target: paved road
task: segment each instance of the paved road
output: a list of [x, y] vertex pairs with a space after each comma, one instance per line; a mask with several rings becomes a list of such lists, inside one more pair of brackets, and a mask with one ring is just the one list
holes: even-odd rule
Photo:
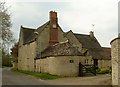
[[86, 76], [88, 77], [72, 77], [62, 78], [51, 80], [44, 80], [38, 79], [34, 77], [27, 75], [22, 74], [17, 72], [11, 71], [10, 68], [3, 68], [3, 72], [2, 81], [3, 85], [110, 85], [111, 83], [111, 77], [108, 75], [91, 76], [90, 77]]
[[55, 83], [53, 84], [56, 85], [62, 85], [60, 84], [65, 85], [111, 85], [111, 79], [110, 75], [100, 75], [96, 76], [92, 76], [80, 77], [73, 77], [61, 78], [53, 80], [46, 80], [46, 83], [51, 84]]
[[25, 75], [18, 72], [11, 71], [10, 68], [3, 68], [2, 75], [2, 85], [43, 85], [47, 84], [45, 83], [41, 80], [33, 77], [31, 76]]

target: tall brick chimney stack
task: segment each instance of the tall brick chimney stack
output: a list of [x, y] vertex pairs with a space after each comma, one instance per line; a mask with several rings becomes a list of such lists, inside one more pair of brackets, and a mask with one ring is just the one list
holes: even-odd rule
[[58, 23], [57, 12], [53, 11], [50, 11], [49, 13], [50, 27], [50, 40], [49, 41], [50, 45], [54, 45], [54, 44], [58, 43]]

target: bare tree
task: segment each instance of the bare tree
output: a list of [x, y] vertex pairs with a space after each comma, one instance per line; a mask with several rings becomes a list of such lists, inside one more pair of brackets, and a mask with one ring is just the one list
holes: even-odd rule
[[[11, 65], [10, 58], [11, 60], [11, 55], [9, 54], [9, 50], [8, 50], [10, 43], [11, 45], [14, 41], [13, 34], [11, 30], [12, 25], [10, 17], [10, 14], [8, 12], [9, 7], [7, 8], [5, 8], [5, 4], [7, 3], [3, 2], [0, 1], [0, 54], [2, 54], [2, 56], [1, 55], [0, 60], [2, 58], [2, 65], [6, 66], [4, 65], [10, 66]], [[1, 61], [0, 64], [1, 66]]]
[[5, 2], [0, 2], [0, 42], [2, 42], [1, 45], [2, 48], [6, 49], [7, 45], [11, 44], [14, 40], [12, 31], [11, 30], [12, 25], [11, 22], [10, 18], [10, 14], [8, 14], [8, 8], [5, 8]]

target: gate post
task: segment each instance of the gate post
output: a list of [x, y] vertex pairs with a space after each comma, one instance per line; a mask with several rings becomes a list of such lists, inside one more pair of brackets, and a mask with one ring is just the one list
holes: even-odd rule
[[92, 69], [93, 67], [92, 71], [93, 69], [93, 74], [96, 75], [96, 65], [93, 65]]
[[111, 55], [112, 69], [112, 85], [114, 86], [118, 86], [119, 87], [120, 85], [120, 35], [119, 37], [114, 39], [115, 40], [112, 40], [110, 44], [111, 44]]
[[82, 66], [81, 62], [79, 62], [79, 76], [83, 76], [83, 64]]

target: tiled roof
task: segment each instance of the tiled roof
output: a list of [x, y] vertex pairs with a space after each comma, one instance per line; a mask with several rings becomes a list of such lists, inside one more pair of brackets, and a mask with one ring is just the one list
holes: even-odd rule
[[25, 44], [29, 42], [30, 40], [31, 42], [31, 40], [34, 36], [33, 37], [33, 32], [36, 30], [34, 29], [29, 28], [21, 27], [22, 30], [21, 30], [23, 34], [23, 44]]
[[50, 46], [42, 52], [41, 51], [41, 55], [37, 56], [37, 58], [41, 58], [51, 56], [77, 56], [84, 55], [78, 51], [78, 48], [72, 46], [72, 44], [71, 46], [69, 42], [64, 42], [66, 43], [58, 43], [52, 46]]
[[29, 43], [33, 41], [35, 41], [36, 37], [36, 33], [34, 32], [38, 32], [39, 35], [45, 28], [49, 23], [49, 21], [47, 22], [41, 26], [36, 29], [28, 28], [24, 27], [20, 27], [22, 28], [23, 36], [23, 44], [25, 44]]
[[[74, 33], [75, 36], [82, 45], [84, 49], [85, 48], [88, 49], [88, 53], [95, 59], [110, 59], [110, 48], [102, 48], [101, 46], [95, 37], [91, 37], [90, 35], [80, 34], [76, 34]], [[70, 56], [79, 55], [84, 55], [78, 51], [76, 47], [74, 47], [71, 45], [69, 44], [71, 43], [59, 43], [54, 46], [50, 46], [41, 53], [43, 55], [36, 56], [40, 58], [40, 57], [51, 56], [61, 56], [59, 55], [63, 56], [72, 55]], [[41, 26], [36, 29], [21, 27], [23, 34], [23, 40], [24, 44], [31, 43], [29, 42], [35, 41], [36, 36], [35, 32], [39, 32], [37, 33], [39, 34], [44, 30], [47, 25], [49, 25], [49, 21], [47, 22]]]
[[74, 34], [76, 38], [77, 38], [80, 43], [82, 43], [82, 45], [83, 47], [88, 49], [91, 48], [101, 48], [100, 44], [99, 43], [95, 37], [90, 37], [90, 35], [80, 34]]
[[93, 59], [106, 60], [110, 60], [111, 58], [111, 49], [109, 48], [102, 47], [100, 48], [92, 48], [88, 50], [89, 54], [92, 55]]
[[94, 58], [92, 59], [99, 59], [103, 58], [103, 54], [102, 53], [103, 51], [101, 46], [97, 40], [94, 36], [92, 38], [90, 35], [80, 34], [76, 34], [74, 33], [75, 36], [82, 45], [82, 47], [87, 49], [87, 51], [89, 54], [90, 55]]
[[91, 55], [93, 59], [99, 59], [103, 58], [103, 54], [102, 56], [103, 50], [100, 48], [90, 48], [89, 50], [88, 48], [88, 52], [89, 54], [87, 55]]

